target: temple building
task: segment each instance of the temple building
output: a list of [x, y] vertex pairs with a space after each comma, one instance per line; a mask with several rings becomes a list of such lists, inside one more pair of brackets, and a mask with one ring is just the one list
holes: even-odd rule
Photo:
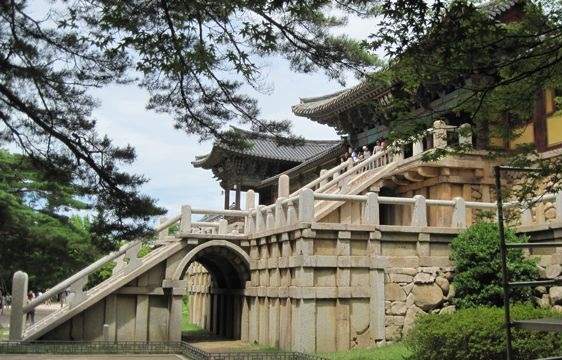
[[[208, 154], [197, 156], [192, 165], [197, 168], [210, 169], [224, 191], [224, 209], [233, 208], [240, 209], [240, 192], [252, 189], [259, 193], [259, 204], [270, 204], [276, 199], [277, 179], [281, 174], [288, 174], [293, 181], [291, 189], [297, 189], [312, 179], [317, 177], [321, 168], [330, 168], [338, 163], [341, 155], [344, 150], [344, 143], [340, 140], [305, 140], [295, 145], [279, 145], [272, 136], [265, 135], [260, 133], [237, 129], [242, 132], [250, 143], [249, 147], [240, 149], [227, 146], [218, 141], [214, 143], [212, 149]], [[231, 206], [230, 194], [233, 190], [235, 194], [234, 206]]]

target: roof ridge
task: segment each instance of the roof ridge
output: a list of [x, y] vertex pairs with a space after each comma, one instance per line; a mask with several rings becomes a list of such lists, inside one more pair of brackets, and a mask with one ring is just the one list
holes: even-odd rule
[[[332, 139], [320, 139], [322, 140], [314, 139], [303, 139], [303, 144], [289, 145], [282, 144], [281, 146], [289, 146], [296, 147], [303, 146], [307, 144], [325, 144], [338, 143], [342, 140], [338, 139], [330, 140]], [[254, 131], [240, 128], [233, 125], [230, 125], [231, 128], [237, 131], [255, 136], [257, 138], [275, 140], [276, 136], [274, 135], [261, 133], [261, 132]], [[290, 137], [284, 136], [279, 135], [280, 138], [290, 140], [292, 139]], [[249, 139], [253, 140], [252, 138]]]

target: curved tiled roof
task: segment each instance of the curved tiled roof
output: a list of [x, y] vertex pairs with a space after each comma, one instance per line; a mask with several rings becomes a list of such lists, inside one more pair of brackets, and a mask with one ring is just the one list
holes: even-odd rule
[[307, 98], [302, 98], [300, 103], [292, 107], [293, 113], [298, 116], [313, 117], [324, 115], [337, 111], [342, 111], [368, 99], [376, 98], [380, 98], [389, 93], [390, 87], [380, 82], [376, 83], [373, 81], [364, 81], [354, 87], [323, 96]]
[[[368, 100], [375, 100], [384, 101], [385, 96], [389, 94], [390, 90], [390, 85], [372, 80], [370, 81], [364, 81], [357, 85], [334, 93], [316, 97], [305, 98], [301, 98], [299, 104], [292, 106], [292, 110], [295, 115], [306, 117], [326, 123], [325, 119], [315, 119], [313, 118], [324, 117], [344, 111]], [[492, 0], [479, 6], [485, 12], [493, 19], [503, 14], [517, 4], [526, 0]]]
[[232, 153], [250, 157], [275, 160], [297, 163], [301, 163], [341, 143], [340, 140], [304, 140], [304, 142], [294, 145], [288, 145], [278, 144], [275, 138], [255, 132], [238, 129], [235, 130], [242, 132], [247, 136], [247, 140], [251, 143], [251, 147], [241, 149], [228, 146], [219, 142], [215, 142], [210, 153], [196, 157], [192, 164], [195, 167], [210, 168], [216, 164], [224, 152]]
[[517, 4], [526, 1], [524, 0], [493, 0], [489, 2], [481, 5], [480, 7], [492, 18], [498, 17]]
[[263, 186], [267, 186], [272, 184], [276, 182], [281, 175], [285, 174], [290, 177], [295, 174], [297, 174], [305, 170], [315, 166], [327, 160], [335, 158], [339, 158], [340, 155], [342, 155], [342, 146], [345, 142], [341, 141], [340, 142], [322, 152], [291, 168], [283, 172], [263, 180], [258, 184], [258, 188]]

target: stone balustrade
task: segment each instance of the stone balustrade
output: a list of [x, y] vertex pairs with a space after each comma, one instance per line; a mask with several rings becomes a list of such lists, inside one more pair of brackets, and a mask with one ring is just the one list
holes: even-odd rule
[[[66, 293], [66, 300], [60, 311], [66, 311], [70, 308], [75, 307], [105, 285], [105, 281], [90, 290], [86, 290], [89, 277], [108, 263], [115, 262], [111, 277], [107, 281], [114, 279], [122, 274], [131, 272], [142, 264], [138, 254], [143, 241], [137, 240], [126, 243], [117, 250], [99, 259], [85, 268], [52, 287], [44, 293], [28, 303], [27, 297], [28, 275], [20, 270], [13, 275], [12, 291], [13, 295], [10, 323], [9, 339], [13, 341], [20, 341], [26, 332], [31, 332], [57, 317], [60, 312], [55, 312], [39, 321], [26, 327], [26, 314], [32, 311], [40, 305], [51, 299], [56, 298], [62, 293]], [[178, 215], [172, 218], [162, 220], [155, 230], [159, 233], [165, 232], [181, 219]]]

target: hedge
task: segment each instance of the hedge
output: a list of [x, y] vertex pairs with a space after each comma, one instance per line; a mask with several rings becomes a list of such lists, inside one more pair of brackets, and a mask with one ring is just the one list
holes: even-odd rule
[[[406, 342], [412, 353], [407, 360], [494, 360], [505, 359], [506, 340], [504, 324], [504, 315], [503, 308], [493, 307], [477, 307], [459, 310], [451, 314], [435, 314], [421, 315], [416, 319], [414, 327], [407, 336]], [[550, 333], [513, 329], [513, 340], [514, 358], [519, 360], [534, 359], [562, 354], [562, 339], [559, 333]], [[550, 317], [562, 317], [562, 315], [549, 309], [539, 309], [529, 305], [516, 305], [512, 307], [513, 319], [528, 319]]]

